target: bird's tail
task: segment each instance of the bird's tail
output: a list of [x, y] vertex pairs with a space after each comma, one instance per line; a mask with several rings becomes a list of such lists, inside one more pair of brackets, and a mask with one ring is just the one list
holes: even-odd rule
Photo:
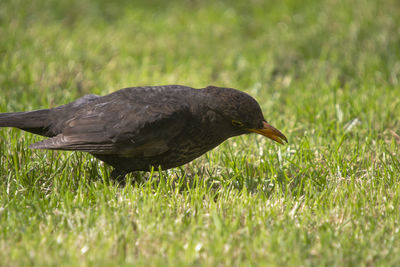
[[41, 135], [45, 135], [48, 129], [48, 125], [49, 109], [44, 109], [40, 110], [26, 112], [2, 113], [0, 113], [0, 127], [13, 127], [21, 129], [30, 132]]

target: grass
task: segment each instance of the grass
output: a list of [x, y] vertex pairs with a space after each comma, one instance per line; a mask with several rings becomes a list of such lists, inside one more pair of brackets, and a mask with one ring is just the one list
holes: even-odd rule
[[5, 0], [0, 5], [0, 112], [22, 111], [61, 105], [89, 93], [105, 94], [124, 87], [144, 85], [181, 84], [200, 88], [210, 84], [237, 88], [248, 92], [259, 101], [267, 119], [289, 137], [289, 145], [281, 146], [255, 135], [234, 138], [189, 164], [172, 170], [137, 174], [138, 181], [120, 189], [108, 182], [109, 168], [85, 153], [31, 151], [26, 147], [40, 138], [14, 129], [0, 129], [0, 266], [61, 265], [105, 266], [111, 265], [180, 266], [190, 265], [263, 266], [331, 265], [336, 266], [395, 266], [400, 264], [400, 82], [400, 6], [397, 0], [375, 1], [364, 0], [286, 1], [152, 1]]

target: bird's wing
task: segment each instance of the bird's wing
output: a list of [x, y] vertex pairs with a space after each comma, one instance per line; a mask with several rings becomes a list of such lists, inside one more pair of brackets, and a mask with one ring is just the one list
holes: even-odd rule
[[161, 154], [169, 150], [168, 144], [171, 139], [182, 132], [189, 116], [188, 106], [179, 101], [172, 100], [166, 101], [152, 101], [155, 99], [147, 99], [149, 102], [126, 100], [121, 95], [111, 97], [108, 96], [104, 99], [99, 99], [77, 111], [73, 117], [64, 123], [64, 127], [60, 133], [54, 137], [31, 145], [31, 148], [38, 149], [64, 150], [81, 151], [97, 154], [127, 156], [152, 156]]

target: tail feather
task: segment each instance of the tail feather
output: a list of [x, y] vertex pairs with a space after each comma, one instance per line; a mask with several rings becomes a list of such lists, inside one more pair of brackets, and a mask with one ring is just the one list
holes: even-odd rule
[[27, 112], [4, 113], [0, 113], [0, 127], [13, 127], [37, 134], [44, 135], [48, 129], [48, 125], [49, 109], [42, 109], [44, 110], [39, 110]]

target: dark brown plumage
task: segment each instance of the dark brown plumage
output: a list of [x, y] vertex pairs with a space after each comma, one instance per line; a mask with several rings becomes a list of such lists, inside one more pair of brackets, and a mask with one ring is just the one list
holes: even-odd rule
[[87, 95], [71, 103], [54, 108], [27, 112], [5, 113], [0, 114], [0, 127], [14, 127], [50, 138], [33, 144], [29, 147], [36, 149], [67, 150], [89, 152], [97, 158], [109, 164], [115, 168], [114, 177], [124, 177], [126, 173], [136, 171], [147, 171], [152, 166], [160, 166], [165, 169], [182, 165], [196, 158], [215, 147], [228, 138], [239, 135], [254, 132], [264, 135], [280, 143], [287, 140], [285, 136], [267, 123], [257, 102], [250, 95], [234, 89], [210, 86], [201, 90], [179, 85], [167, 85], [169, 86], [136, 87], [123, 89], [105, 96]]

